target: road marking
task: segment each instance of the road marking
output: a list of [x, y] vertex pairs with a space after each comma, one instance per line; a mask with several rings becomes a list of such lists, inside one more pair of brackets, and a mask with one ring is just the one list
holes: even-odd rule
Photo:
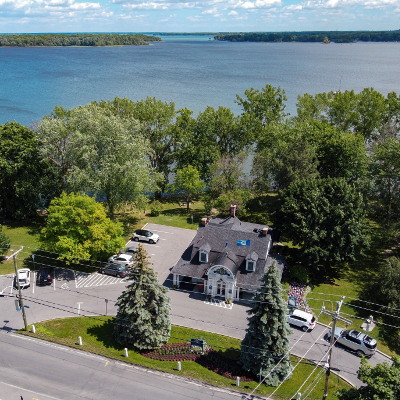
[[117, 277], [106, 275], [101, 274], [97, 272], [91, 274], [80, 274], [82, 275], [77, 274], [76, 287], [78, 288], [99, 286], [103, 286], [117, 284], [126, 283], [125, 280]]
[[[151, 231], [156, 232], [170, 234], [174, 234], [174, 232], [171, 232], [159, 230], [154, 230], [154, 229]], [[165, 240], [167, 239], [162, 239]]]
[[205, 304], [210, 305], [217, 306], [222, 308], [231, 309], [233, 308], [233, 303], [228, 304], [227, 305], [225, 301], [221, 300], [211, 299], [211, 301], [205, 300], [204, 301]]
[[33, 391], [29, 389], [14, 385], [6, 383], [2, 381], [0, 381], [0, 383], [6, 386], [7, 386], [18, 389], [19, 390], [23, 390], [34, 394], [35, 395], [43, 396], [44, 397], [49, 399], [60, 400], [61, 400], [60, 398], [56, 398], [49, 395], [48, 395], [41, 393]]

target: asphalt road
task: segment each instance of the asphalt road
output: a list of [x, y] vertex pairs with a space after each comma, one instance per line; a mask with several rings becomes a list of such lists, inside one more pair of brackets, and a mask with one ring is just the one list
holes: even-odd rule
[[0, 400], [82, 400], [86, 399], [107, 400], [113, 399], [158, 400], [185, 400], [189, 399], [214, 400], [241, 399], [241, 393], [216, 388], [169, 374], [148, 370], [95, 355], [11, 333], [0, 332]]
[[[84, 277], [78, 275], [70, 280], [56, 281], [54, 286], [44, 287], [33, 287], [23, 290], [25, 304], [29, 306], [26, 310], [28, 324], [40, 321], [77, 315], [89, 315], [95, 317], [99, 315], [116, 315], [115, 302], [127, 283], [117, 278], [107, 277], [97, 274]], [[171, 318], [173, 324], [199, 329], [241, 339], [244, 337], [247, 326], [247, 306], [235, 303], [230, 309], [222, 302], [206, 302], [203, 294], [190, 291], [186, 292], [171, 289], [169, 293], [172, 311]], [[161, 238], [156, 245], [143, 244], [149, 253], [160, 282], [170, 286], [169, 271], [195, 235], [195, 231], [150, 224], [145, 227], [159, 234]], [[290, 338], [293, 354], [318, 363], [329, 348], [325, 336], [328, 328], [318, 324], [314, 331], [305, 333], [293, 327]], [[361, 382], [357, 378], [357, 373], [360, 363], [359, 357], [343, 348], [335, 347], [332, 358], [332, 364], [339, 375], [355, 386], [360, 386]], [[15, 311], [14, 298], [0, 297], [0, 329], [10, 331], [24, 327], [20, 312]], [[390, 360], [385, 356], [377, 352], [368, 362], [372, 365]], [[12, 276], [0, 276], [0, 291], [12, 283]], [[128, 246], [137, 244], [131, 241]]]

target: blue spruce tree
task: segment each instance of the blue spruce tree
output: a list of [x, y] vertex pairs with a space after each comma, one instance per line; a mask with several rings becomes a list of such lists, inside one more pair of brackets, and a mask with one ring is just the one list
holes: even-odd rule
[[146, 350], [158, 348], [167, 342], [170, 336], [171, 325], [170, 320], [170, 311], [169, 298], [167, 295], [167, 288], [163, 287], [158, 281], [155, 273], [149, 262], [147, 253], [143, 246], [139, 245], [138, 249], [134, 256], [134, 264], [126, 277], [132, 281], [118, 299], [116, 304], [118, 311], [114, 321], [114, 335], [117, 342], [125, 347], [134, 348], [138, 350]]
[[288, 339], [289, 329], [287, 321], [287, 307], [282, 295], [279, 270], [273, 264], [262, 280], [262, 284], [256, 296], [252, 309], [248, 311], [250, 315], [245, 337], [242, 342], [241, 347], [241, 352], [239, 361], [243, 368], [257, 376], [266, 377], [264, 383], [269, 386], [276, 386], [286, 378], [291, 373], [291, 366], [289, 358], [289, 341]]

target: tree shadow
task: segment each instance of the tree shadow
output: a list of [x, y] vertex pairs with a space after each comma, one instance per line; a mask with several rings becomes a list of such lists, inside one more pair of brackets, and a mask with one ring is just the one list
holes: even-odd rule
[[114, 335], [114, 319], [108, 319], [108, 320], [91, 327], [87, 329], [87, 333], [93, 336], [101, 343], [107, 348], [110, 348], [123, 351], [124, 347], [116, 342]]

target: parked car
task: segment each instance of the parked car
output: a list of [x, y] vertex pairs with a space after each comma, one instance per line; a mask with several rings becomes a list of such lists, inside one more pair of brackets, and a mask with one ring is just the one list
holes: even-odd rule
[[128, 247], [123, 251], [120, 253], [132, 255], [136, 253], [137, 249], [136, 247]]
[[157, 242], [159, 239], [159, 235], [156, 234], [144, 229], [139, 229], [134, 232], [132, 236], [132, 240], [137, 241], [146, 241], [152, 244]]
[[54, 273], [54, 268], [48, 267], [43, 267], [37, 272], [36, 283], [36, 284], [40, 286], [43, 285], [51, 285], [53, 281]]
[[[340, 345], [342, 345], [356, 352], [356, 354], [360, 356], [364, 355], [370, 357], [375, 354], [377, 347], [377, 341], [366, 334], [355, 330], [347, 330], [343, 328], [337, 327], [335, 330], [334, 337]], [[332, 328], [328, 334], [329, 341], [332, 334]]]
[[305, 332], [314, 329], [316, 324], [314, 315], [301, 310], [296, 309], [288, 315], [287, 320], [289, 324], [298, 327], [304, 331]]
[[111, 263], [123, 265], [132, 265], [133, 261], [133, 259], [132, 255], [124, 253], [120, 253], [112, 256], [108, 259], [108, 262]]
[[27, 288], [30, 286], [30, 274], [31, 272], [29, 268], [25, 268], [17, 270], [17, 275], [14, 276], [14, 288], [18, 289], [18, 285], [17, 280], [18, 278], [20, 288], [22, 289]]
[[127, 270], [128, 270], [127, 266], [113, 263], [108, 263], [105, 267], [101, 268], [100, 269], [99, 271], [101, 274], [105, 274], [123, 278], [127, 275]]

